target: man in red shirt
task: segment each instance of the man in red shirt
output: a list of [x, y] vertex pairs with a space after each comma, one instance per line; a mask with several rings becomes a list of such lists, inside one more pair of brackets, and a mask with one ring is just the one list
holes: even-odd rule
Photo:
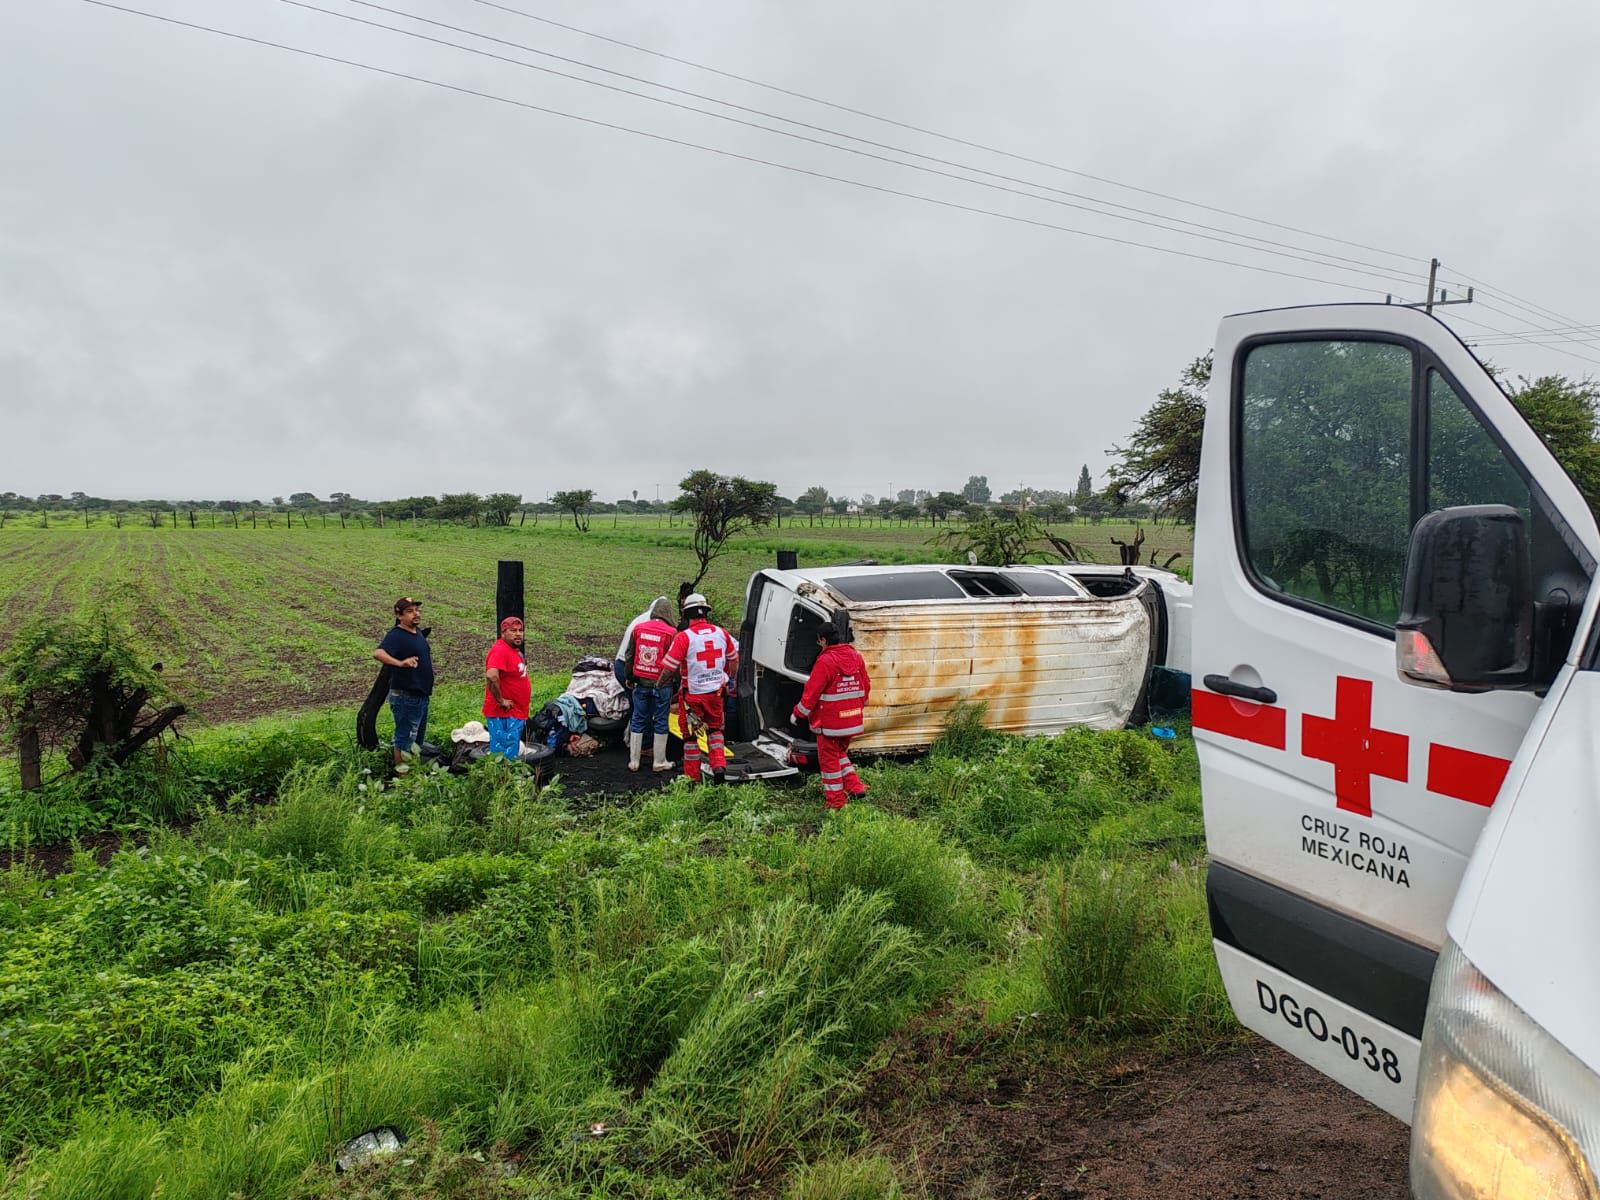
[[700, 593], [692, 593], [683, 600], [683, 613], [689, 622], [686, 628], [677, 632], [669, 647], [658, 679], [662, 686], [674, 686], [682, 678], [682, 688], [679, 694], [679, 718], [684, 740], [683, 771], [690, 780], [700, 781], [701, 773], [698, 733], [702, 728], [707, 734], [707, 747], [713, 780], [723, 783], [726, 764], [724, 733], [724, 688], [737, 673], [740, 647], [730, 633], [709, 621], [709, 601]]
[[792, 713], [793, 721], [808, 721], [816, 738], [819, 768], [826, 808], [843, 809], [849, 797], [865, 795], [867, 788], [857, 775], [848, 755], [850, 740], [864, 731], [864, 712], [870, 693], [870, 681], [863, 659], [853, 646], [848, 614], [839, 610], [818, 631], [819, 654], [800, 699]]
[[521, 734], [529, 713], [531, 686], [522, 649], [524, 642], [524, 625], [520, 617], [508, 616], [501, 621], [499, 637], [491, 647], [486, 658], [486, 688], [482, 710], [490, 735], [488, 753], [501, 755], [512, 761], [517, 761], [520, 751]]
[[667, 749], [672, 691], [659, 685], [666, 654], [678, 631], [668, 620], [671, 615], [671, 604], [663, 595], [653, 603], [647, 618], [631, 627], [624, 646], [625, 681], [632, 689], [632, 708], [629, 739], [629, 770], [636, 772], [640, 767], [644, 735], [648, 726], [653, 734], [653, 772], [671, 771], [676, 765], [668, 760]]

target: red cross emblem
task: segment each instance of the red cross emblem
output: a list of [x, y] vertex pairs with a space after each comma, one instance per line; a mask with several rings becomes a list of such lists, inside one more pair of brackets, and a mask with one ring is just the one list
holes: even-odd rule
[[1338, 808], [1371, 817], [1371, 777], [1375, 775], [1402, 782], [1407, 781], [1409, 738], [1404, 734], [1372, 728], [1371, 718], [1373, 682], [1340, 676], [1336, 680], [1335, 715], [1331, 718], [1305, 714], [1302, 718], [1302, 753], [1307, 757], [1331, 763], [1334, 767], [1334, 789]]
[[722, 655], [722, 651], [715, 638], [708, 639], [697, 656], [708, 670], [715, 668]]

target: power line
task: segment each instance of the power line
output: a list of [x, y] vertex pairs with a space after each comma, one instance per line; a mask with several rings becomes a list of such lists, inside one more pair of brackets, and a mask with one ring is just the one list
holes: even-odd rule
[[1520, 330], [1509, 331], [1507, 336], [1514, 336], [1522, 334], [1577, 334], [1600, 333], [1600, 324], [1583, 325], [1538, 326]]
[[[966, 147], [1182, 205], [1326, 241], [1351, 246], [1399, 259], [1422, 263], [1423, 258], [1207, 204], [1095, 174], [891, 118], [796, 89], [792, 89], [519, 9], [495, 0], [471, 0], [484, 7], [768, 91]], [[1542, 314], [1544, 318], [1576, 323], [1572, 318], [1555, 313], [1486, 282], [1458, 272], [1466, 282], [1447, 285], [1464, 291], [1469, 282], [1502, 298], [1506, 302]], [[1178, 221], [1182, 219], [1161, 214], [1163, 219]], [[1096, 203], [1115, 203], [1096, 198]], [[1311, 253], [1323, 253], [1303, 246]], [[1239, 231], [1228, 231], [1252, 237]]]
[[[1555, 343], [1522, 336], [1517, 342], [1508, 344], [1537, 345], [1574, 358], [1600, 366], [1600, 358], [1591, 357], [1563, 347]], [[1457, 315], [1453, 319], [1485, 329], [1502, 336], [1511, 336], [1506, 331], [1473, 318]], [[1504, 310], [1485, 305], [1491, 311], [1504, 313]], [[1474, 346], [1479, 345], [1475, 341]]]
[[[1301, 244], [1273, 240], [1237, 230], [1184, 219], [1165, 213], [1125, 204], [986, 169], [972, 164], [946, 159], [790, 117], [612, 69], [603, 66], [380, 4], [370, 0], [345, 0], [353, 4], [530, 53], [595, 72], [757, 116], [945, 166], [1099, 205], [1198, 229], [1237, 237], [1288, 250], [1301, 250], [1321, 258], [1375, 269], [1388, 278], [1406, 277], [1409, 283], [1413, 277], [1376, 263], [1318, 250]], [[359, 19], [294, 0], [282, 1], [363, 24]], [[413, 36], [421, 36], [372, 21], [372, 26]], [[642, 96], [627, 89], [616, 89], [626, 94], [660, 103], [658, 97]], [[594, 81], [551, 71], [561, 77], [594, 85]], [[1425, 276], [1420, 271], [1413, 276], [1418, 282]], [[688, 110], [711, 116], [698, 109], [686, 106]], [[534, 64], [518, 64], [539, 70]]]
[[1494, 291], [1508, 301], [1539, 315], [1548, 320], [1554, 320], [1576, 326], [1582, 324], [1573, 318], [1562, 314], [1509, 292], [1484, 283], [1463, 272], [1456, 271], [1464, 280]]
[[[1463, 278], [1479, 284], [1479, 289], [1492, 298], [1497, 299], [1521, 311], [1515, 315], [1518, 320], [1526, 321], [1530, 318], [1548, 321], [1553, 320], [1566, 323], [1564, 328], [1571, 329], [1590, 328], [1572, 318], [1541, 305], [1534, 304], [1504, 290], [1485, 284], [1466, 274], [1458, 271]], [[1588, 345], [1597, 345], [1592, 338], [1578, 337], [1559, 339], [1565, 341], [1574, 341]], [[1543, 332], [1536, 329], [1528, 332]]]
[[916, 133], [1088, 180], [1241, 220], [1414, 262], [1427, 263], [1423, 258], [1254, 216], [1109, 178], [880, 115], [797, 90], [784, 87], [528, 12], [491, 0], [471, 0], [482, 6], [766, 90]]
[[1558, 331], [1527, 329], [1500, 335], [1491, 335], [1479, 341], [1479, 345], [1504, 344], [1512, 344], [1530, 337], [1543, 337], [1552, 342], [1589, 346], [1596, 346], [1593, 335], [1575, 335]]
[[1378, 289], [1173, 248], [1076, 228], [871, 183], [665, 135], [372, 64], [117, 4], [106, 0], [80, 0], [86, 4], [176, 26], [420, 84], [536, 112], [720, 156], [949, 209], [1106, 242], [1156, 251], [1161, 253], [1349, 290], [1384, 296]]
[[[385, 67], [112, 3], [108, 0], [82, 0], [91, 5], [166, 24], [428, 86], [641, 137], [732, 159], [954, 210], [1111, 243], [1150, 250], [1195, 261], [1201, 261], [1343, 289], [1379, 294], [1378, 289], [1173, 248], [1070, 227], [853, 179], [639, 129]], [[1600, 365], [1600, 361], [1547, 342], [1524, 337], [1522, 341]], [[1488, 330], [1493, 334], [1515, 337], [1520, 336], [1465, 316], [1456, 319]], [[1505, 312], [1485, 304], [1490, 311]]]
[[[283, 4], [377, 29], [718, 120], [896, 166], [1095, 215], [1243, 249], [1387, 281], [1414, 284], [1417, 279], [1380, 266], [1299, 246], [1277, 251], [1220, 235], [1236, 232], [1117, 204], [1111, 206], [1160, 219], [1147, 220], [949, 172], [754, 122], [498, 54], [493, 52], [323, 7], [308, 0], [278, 0]], [[744, 111], [936, 162], [1099, 204], [1094, 198], [875, 142], [839, 132], [664, 85], [530, 47], [364, 0], [348, 2], [513, 48]], [[1216, 231], [1213, 235], [1174, 228], [1167, 221]], [[1239, 234], [1272, 247], [1286, 244]], [[1294, 249], [1305, 249], [1314, 257], [1290, 252]], [[1334, 257], [1342, 262], [1324, 261]]]

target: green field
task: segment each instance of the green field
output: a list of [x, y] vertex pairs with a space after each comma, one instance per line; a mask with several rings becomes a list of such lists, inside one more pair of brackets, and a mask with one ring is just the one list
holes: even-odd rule
[[[939, 1146], [895, 1146], [874, 1133], [981, 1079], [1052, 1071], [1091, 1081], [1120, 1079], [1130, 1057], [1203, 1054], [1237, 1039], [1212, 959], [1205, 907], [1198, 772], [1192, 740], [1133, 730], [1019, 739], [993, 734], [967, 713], [925, 759], [863, 765], [871, 797], [824, 821], [818, 784], [695, 789], [683, 781], [629, 800], [580, 795], [492, 759], [461, 776], [425, 769], [390, 778], [387, 755], [350, 745], [350, 708], [371, 680], [370, 650], [398, 593], [424, 597], [441, 661], [440, 719], [474, 711], [499, 558], [526, 562], [531, 637], [543, 695], [581, 650], [610, 651], [626, 618], [693, 571], [686, 530], [637, 521], [607, 528], [276, 530], [10, 528], [0, 531], [3, 631], [49, 612], [125, 619], [209, 723], [125, 767], [65, 775], [21, 793], [13, 763], [0, 763], [0, 829], [14, 859], [0, 877], [0, 1124], [2, 1200], [135, 1200], [244, 1197], [445, 1200], [506, 1196], [648, 1200], [899, 1200], [930, 1195], [919, 1164]], [[731, 620], [748, 574], [786, 546], [807, 562], [926, 560], [928, 529], [818, 527], [772, 530], [740, 541], [714, 569], [707, 590]], [[383, 1124], [404, 1132], [406, 1151], [341, 1177], [332, 1162], [344, 1139]], [[885, 1100], [872, 1083], [924, 1038], [935, 1048], [914, 1089]], [[129, 841], [105, 866], [67, 840], [116, 832]], [[1069, 531], [1102, 553], [1130, 531], [1107, 525]], [[1187, 549], [1188, 531], [1160, 529], [1146, 545]], [[1038, 1114], [1044, 1137], [1062, 1114]]]
[[[823, 821], [819, 788], [693, 788], [683, 781], [624, 805], [593, 804], [491, 759], [465, 777], [418, 772], [389, 782], [380, 755], [354, 754], [330, 717], [204, 731], [134, 778], [154, 798], [178, 776], [226, 795], [271, 790], [274, 804], [222, 803], [185, 834], [164, 834], [100, 867], [85, 853], [52, 879], [20, 864], [0, 877], [0, 1153], [14, 1164], [0, 1185], [5, 1200], [345, 1197], [450, 1200], [496, 1196], [678, 1200], [761, 1195], [792, 1200], [897, 1200], [924, 1195], [916, 1164], [871, 1134], [986, 1072], [1020, 1080], [1039, 1070], [1118, 1080], [1130, 1056], [1203, 1053], [1235, 1038], [1209, 948], [1194, 745], [1136, 730], [1017, 740], [959, 724], [925, 761], [864, 766], [871, 799]], [[872, 1100], [871, 1081], [923, 1029], [942, 1047], [911, 1090]], [[386, 1124], [409, 1138], [405, 1153], [339, 1177], [332, 1159], [345, 1138]], [[1040, 1112], [1043, 1136], [1068, 1113]]]
[[[360, 700], [372, 678], [371, 648], [390, 623], [389, 606], [402, 593], [424, 599], [442, 683], [476, 681], [493, 626], [497, 559], [525, 561], [530, 661], [542, 670], [560, 671], [583, 653], [611, 654], [625, 624], [653, 598], [693, 576], [695, 562], [684, 523], [669, 527], [658, 517], [597, 518], [587, 535], [552, 523], [506, 528], [302, 528], [212, 528], [53, 525], [48, 529], [13, 521], [0, 530], [0, 650], [17, 627], [39, 613], [110, 614], [125, 620], [164, 669], [169, 685], [207, 721]], [[891, 562], [949, 560], [950, 553], [928, 545], [931, 528], [840, 524], [787, 524], [736, 539], [702, 585], [725, 620], [736, 622], [747, 579], [755, 569], [773, 564], [778, 548], [797, 549], [803, 566], [871, 558]], [[1129, 539], [1133, 526], [1106, 523], [1057, 529], [1103, 561], [1117, 561], [1111, 538]], [[1186, 569], [1193, 531], [1167, 526], [1147, 529], [1146, 549], [1183, 552], [1175, 567]]]

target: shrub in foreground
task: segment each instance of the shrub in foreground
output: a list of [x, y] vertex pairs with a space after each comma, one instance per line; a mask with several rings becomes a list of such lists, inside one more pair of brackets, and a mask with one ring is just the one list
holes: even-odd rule
[[1152, 856], [1103, 857], [1088, 853], [1046, 875], [1039, 955], [1044, 988], [1053, 1010], [1087, 1028], [1113, 1033], [1155, 1033], [1166, 1040], [1190, 1041], [1214, 1038], [1232, 1021], [1212, 956], [1199, 864]]

